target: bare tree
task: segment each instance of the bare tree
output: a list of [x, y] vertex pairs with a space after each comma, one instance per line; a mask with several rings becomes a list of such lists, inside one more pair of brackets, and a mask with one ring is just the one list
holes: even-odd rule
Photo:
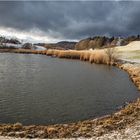
[[110, 64], [116, 61], [117, 59], [117, 51], [115, 47], [110, 47], [106, 49], [105, 52], [107, 54], [108, 58], [108, 63]]
[[0, 40], [0, 47], [4, 47], [5, 45], [5, 39], [6, 41], [5, 37], [2, 37], [1, 35]]
[[3, 43], [3, 38], [1, 36], [0, 39], [0, 47], [4, 46], [3, 45], [3, 44], [2, 41]]

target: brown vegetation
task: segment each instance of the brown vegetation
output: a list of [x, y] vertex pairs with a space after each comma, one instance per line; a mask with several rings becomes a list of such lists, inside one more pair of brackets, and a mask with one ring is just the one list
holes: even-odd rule
[[106, 49], [105, 48], [105, 52], [108, 58], [108, 63], [111, 64], [111, 63], [116, 61], [117, 59], [117, 53], [116, 48], [112, 48], [110, 47]]
[[49, 49], [47, 52], [47, 55], [52, 56], [58, 57], [61, 58], [78, 59], [85, 61], [89, 61], [91, 63], [109, 64], [114, 62], [115, 61], [114, 56], [115, 56], [114, 53], [115, 55], [114, 51], [111, 55], [109, 55], [103, 50], [98, 50], [88, 51], [84, 51], [68, 50], [53, 50]]
[[46, 55], [54, 57], [62, 58], [73, 59], [79, 59], [85, 61], [89, 61], [90, 63], [107, 64], [113, 64], [115, 61], [115, 51], [110, 51], [112, 52], [108, 53], [104, 50], [99, 50], [85, 51], [69, 50], [62, 50], [50, 49], [41, 51], [28, 49], [16, 49], [12, 51], [15, 53], [26, 53], [39, 54]]
[[105, 52], [101, 51], [96, 51], [90, 55], [90, 60], [88, 60], [92, 63], [103, 64], [109, 64], [109, 60], [107, 54], [106, 56]]
[[128, 64], [130, 65], [125, 64], [120, 66], [119, 67], [127, 72], [130, 76], [130, 77], [134, 83], [138, 88], [140, 91], [140, 66], [139, 65], [134, 67], [133, 64]]
[[41, 51], [37, 50], [25, 49], [14, 49], [13, 51], [14, 53], [18, 53], [31, 54], [40, 54], [45, 55], [46, 54], [46, 50]]
[[0, 53], [8, 53], [8, 52], [12, 53], [14, 49], [9, 48], [11, 49], [7, 48], [0, 48]]

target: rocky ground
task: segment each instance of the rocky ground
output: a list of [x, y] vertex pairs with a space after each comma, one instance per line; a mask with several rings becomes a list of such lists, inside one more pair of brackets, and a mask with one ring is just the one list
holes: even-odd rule
[[[98, 137], [96, 136], [91, 137], [93, 138], [87, 138], [90, 140], [139, 140], [140, 138], [140, 120], [138, 120], [133, 124], [132, 124], [128, 127], [122, 130], [113, 131]], [[0, 140], [30, 140], [26, 138], [16, 138], [6, 137], [0, 136]], [[76, 138], [70, 138], [70, 140], [75, 140]], [[32, 140], [41, 140], [38, 138], [34, 139]], [[77, 138], [78, 139], [86, 139], [84, 138], [80, 137], [82, 138]]]

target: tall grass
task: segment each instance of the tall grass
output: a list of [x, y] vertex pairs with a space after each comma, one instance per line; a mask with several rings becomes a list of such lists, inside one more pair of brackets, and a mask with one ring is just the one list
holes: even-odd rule
[[89, 61], [91, 53], [92, 52], [86, 51], [82, 51], [80, 54], [80, 60]]
[[65, 58], [76, 59], [80, 59], [80, 52], [78, 51], [73, 50], [69, 50], [67, 51], [61, 51], [58, 53], [58, 57], [61, 58]]
[[47, 53], [47, 55], [51, 56], [55, 56], [61, 58], [77, 59], [79, 59], [85, 61], [89, 61], [91, 63], [105, 64], [109, 64], [109, 60], [108, 56], [104, 50], [98, 50], [88, 51], [84, 51], [68, 50], [48, 50]]
[[79, 59], [83, 61], [89, 61], [91, 63], [106, 64], [110, 64], [110, 60], [108, 55], [107, 54], [105, 50], [91, 50], [93, 51], [86, 50], [82, 51], [72, 50], [62, 50], [50, 49], [42, 51], [31, 50], [23, 49], [18, 49], [14, 51], [17, 53], [26, 53], [41, 54], [55, 57], [62, 58], [75, 59]]
[[106, 53], [104, 51], [100, 50], [96, 50], [92, 52], [90, 56], [89, 61], [91, 63], [104, 64], [109, 64], [108, 57]]
[[15, 49], [11, 52], [18, 53], [31, 54], [39, 54], [46, 55], [46, 50], [38, 50], [24, 49]]

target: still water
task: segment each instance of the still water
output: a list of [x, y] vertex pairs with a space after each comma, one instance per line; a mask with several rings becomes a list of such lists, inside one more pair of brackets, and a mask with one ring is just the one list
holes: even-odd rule
[[4, 53], [0, 55], [0, 123], [11, 123], [20, 122], [26, 125], [33, 124], [48, 124], [61, 123], [74, 122], [79, 120], [90, 119], [111, 113], [113, 112], [125, 103], [131, 101], [135, 99], [139, 96], [137, 89], [134, 85], [129, 79], [128, 75], [123, 71], [115, 67], [111, 67], [104, 65], [91, 64], [77, 60], [72, 60], [53, 58], [47, 56], [28, 54], [12, 54]]

